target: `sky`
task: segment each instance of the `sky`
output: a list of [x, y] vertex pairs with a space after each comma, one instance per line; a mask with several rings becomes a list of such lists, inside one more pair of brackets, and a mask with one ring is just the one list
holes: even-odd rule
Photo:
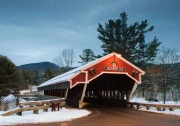
[[104, 53], [101, 48], [102, 42], [98, 38], [97, 28], [99, 22], [103, 25], [110, 19], [118, 19], [121, 12], [125, 12], [128, 16], [128, 26], [136, 22], [140, 22], [147, 19], [149, 26], [153, 26], [156, 28], [151, 32], [146, 35], [146, 42], [150, 42], [156, 36], [161, 43], [162, 41], [162, 46], [179, 49], [180, 45], [180, 14], [179, 16], [180, 8], [180, 0], [0, 0], [0, 54], [6, 56], [14, 62], [17, 66], [30, 63], [35, 63], [47, 61], [54, 62], [53, 59], [61, 53], [63, 49], [73, 49], [76, 57], [73, 66], [81, 66], [77, 61], [81, 61], [79, 57], [85, 49], [91, 49], [96, 55]]

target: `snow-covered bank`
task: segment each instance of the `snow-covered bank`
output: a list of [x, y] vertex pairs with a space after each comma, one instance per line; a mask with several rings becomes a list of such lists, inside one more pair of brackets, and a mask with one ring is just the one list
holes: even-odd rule
[[[135, 97], [129, 101], [131, 102], [144, 103], [148, 103], [159, 104], [163, 104], [163, 101], [154, 102], [152, 101], [148, 101], [143, 98], [139, 98]], [[180, 105], [180, 101], [175, 102], [177, 101], [166, 101], [165, 104], [178, 105]]]
[[157, 108], [153, 107], [152, 107], [148, 110], [147, 111], [145, 107], [142, 107], [138, 110], [144, 111], [151, 112], [164, 114], [169, 115], [173, 115], [180, 116], [180, 109], [175, 109], [174, 111], [170, 111], [167, 109], [164, 111], [157, 111]]
[[[174, 111], [170, 111], [167, 109], [164, 111], [157, 111], [157, 108], [155, 107], [150, 107], [149, 111], [148, 109], [147, 111], [145, 106], [141, 106], [139, 110], [141, 111], [145, 111], [150, 112], [159, 113], [169, 115], [173, 115], [180, 116], [180, 109], [175, 109]], [[156, 102], [152, 102], [151, 100], [151, 102], [147, 101], [143, 98], [132, 98], [130, 102], [145, 103], [161, 104], [163, 104], [163, 101]], [[180, 105], [180, 102], [170, 101], [166, 101], [166, 104], [175, 105]]]
[[[40, 109], [39, 114], [33, 114], [33, 112], [31, 111], [27, 111], [22, 113], [22, 116], [15, 115], [15, 114], [11, 116], [0, 116], [0, 125], [10, 125], [28, 123], [40, 123], [57, 122], [68, 121], [76, 118], [80, 118], [88, 115], [92, 112], [90, 112], [84, 109], [69, 109], [63, 108], [59, 110], [61, 111], [53, 111], [52, 113], [50, 108], [48, 111], [49, 112], [43, 112], [43, 110], [41, 110]], [[0, 111], [0, 115], [1, 114], [4, 112]]]

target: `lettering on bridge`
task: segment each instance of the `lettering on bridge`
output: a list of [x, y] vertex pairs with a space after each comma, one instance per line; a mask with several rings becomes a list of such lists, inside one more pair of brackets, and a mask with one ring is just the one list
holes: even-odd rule
[[125, 71], [126, 69], [127, 68], [115, 67], [104, 67], [104, 70], [112, 70], [121, 71]]

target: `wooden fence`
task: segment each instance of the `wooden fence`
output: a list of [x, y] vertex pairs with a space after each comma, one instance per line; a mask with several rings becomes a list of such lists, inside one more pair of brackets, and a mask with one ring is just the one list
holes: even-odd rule
[[180, 105], [175, 105], [161, 104], [155, 104], [143, 103], [129, 102], [127, 103], [129, 108], [130, 106], [131, 108], [136, 107], [138, 109], [140, 109], [140, 106], [145, 106], [147, 111], [148, 109], [149, 111], [150, 107], [156, 107], [157, 111], [161, 111], [162, 109], [167, 108], [171, 111], [174, 111], [175, 108], [178, 109], [180, 108]]
[[33, 110], [34, 115], [35, 114], [38, 114], [38, 111], [41, 109], [43, 109], [44, 112], [46, 112], [49, 110], [47, 109], [51, 107], [50, 104], [53, 103], [60, 103], [59, 106], [60, 107], [65, 107], [66, 104], [65, 99], [52, 99], [50, 100], [34, 101], [24, 102], [20, 102], [19, 104], [19, 108], [11, 110], [2, 114], [2, 116], [8, 116], [13, 114], [22, 115], [22, 112], [25, 111], [29, 111]]

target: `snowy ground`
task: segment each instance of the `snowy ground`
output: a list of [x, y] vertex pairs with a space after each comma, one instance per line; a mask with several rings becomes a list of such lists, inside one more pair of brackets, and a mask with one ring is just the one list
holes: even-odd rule
[[[175, 109], [174, 111], [170, 111], [167, 109], [164, 111], [157, 111], [157, 108], [155, 107], [150, 107], [149, 111], [148, 109], [147, 111], [146, 108], [147, 107], [141, 106], [139, 110], [144, 111], [158, 113], [166, 114], [169, 115], [173, 115], [180, 116], [180, 109]], [[143, 98], [133, 98], [131, 101], [131, 102], [144, 103], [161, 104], [163, 104], [163, 101], [155, 102], [151, 102], [147, 101]], [[180, 102], [168, 101], [166, 101], [166, 104], [175, 105], [180, 105]]]
[[[76, 118], [80, 118], [88, 115], [92, 112], [90, 112], [84, 109], [71, 109], [63, 108], [59, 110], [61, 111], [50, 112], [52, 111], [49, 108], [48, 112], [39, 111], [39, 114], [33, 114], [33, 112], [31, 111], [27, 111], [22, 113], [22, 116], [19, 116], [15, 114], [10, 116], [5, 116], [7, 117], [1, 116], [1, 114], [5, 112], [4, 111], [0, 111], [0, 121], [0, 125], [10, 125], [28, 123], [40, 123], [57, 122], [68, 121]], [[140, 111], [144, 111], [160, 113], [177, 115], [180, 116], [180, 109], [176, 109], [173, 111], [165, 110], [167, 111], [157, 111], [156, 108], [152, 107], [151, 106], [150, 110], [146, 110], [146, 108], [141, 106]], [[130, 101], [133, 102], [146, 103], [150, 103], [147, 101], [143, 98], [134, 98]], [[4, 99], [4, 101], [12, 100], [13, 99], [12, 95], [11, 95]], [[180, 106], [180, 102], [167, 102], [167, 104], [179, 104]], [[154, 103], [158, 104], [162, 104], [162, 102], [150, 102], [154, 104]], [[14, 106], [12, 105], [11, 105], [10, 109]]]
[[[40, 123], [57, 122], [68, 121], [76, 118], [80, 118], [84, 116], [86, 116], [91, 113], [90, 112], [86, 110], [82, 109], [69, 109], [63, 108], [59, 111], [55, 111], [51, 112], [50, 108], [48, 111], [48, 112], [39, 111], [39, 114], [33, 114], [33, 112], [31, 111], [27, 111], [22, 113], [22, 116], [18, 116], [14, 114], [14, 115], [3, 117], [4, 116], [0, 116], [0, 125], [11, 125], [15, 124], [32, 123]], [[4, 113], [1, 110], [0, 114]]]

